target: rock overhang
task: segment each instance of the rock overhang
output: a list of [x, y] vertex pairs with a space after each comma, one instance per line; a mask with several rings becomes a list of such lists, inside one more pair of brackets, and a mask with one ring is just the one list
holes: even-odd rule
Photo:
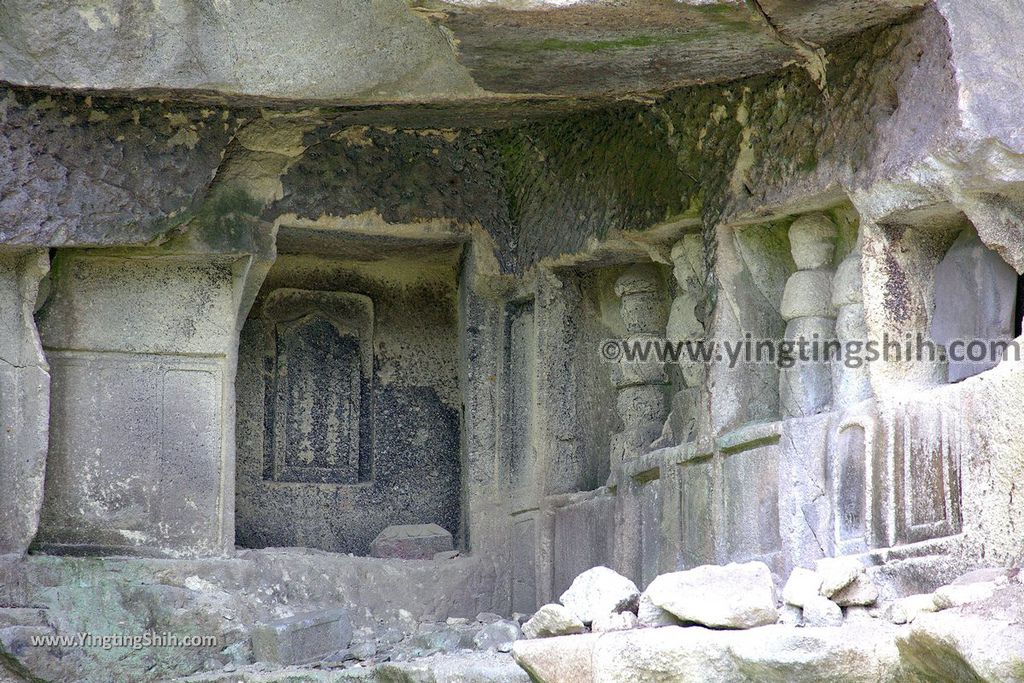
[[336, 3], [314, 0], [242, 3], [183, 0], [146, 5], [120, 0], [80, 8], [34, 1], [0, 6], [0, 81], [16, 85], [102, 91], [285, 106], [293, 102], [356, 105], [563, 98], [618, 97], [744, 77], [813, 58], [815, 48], [873, 26], [891, 23], [927, 3], [922, 0], [844, 0], [840, 2], [701, 0], [645, 2], [641, 0], [430, 0]]

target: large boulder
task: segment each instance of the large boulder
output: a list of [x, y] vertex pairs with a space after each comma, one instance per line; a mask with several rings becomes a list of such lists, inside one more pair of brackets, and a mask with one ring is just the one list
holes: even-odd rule
[[683, 681], [731, 682], [736, 681], [773, 681], [791, 683], [842, 681], [870, 683], [908, 680], [903, 675], [895, 642], [896, 628], [882, 623], [861, 622], [831, 629], [799, 628], [776, 625], [742, 631], [705, 629], [700, 627], [670, 627], [517, 642], [512, 649], [515, 659], [539, 683], [676, 683]]
[[644, 593], [654, 605], [668, 611], [683, 621], [719, 628], [749, 628], [775, 623], [778, 618], [771, 572], [765, 564], [760, 562], [751, 562], [743, 564], [730, 564], [725, 566], [707, 565], [690, 570], [664, 574], [653, 580]]
[[532, 680], [542, 683], [594, 683], [594, 665], [593, 656], [597, 638], [604, 638], [604, 634], [585, 634], [574, 636], [556, 637], [533, 640], [520, 640], [513, 643], [512, 652], [515, 661], [530, 675]]
[[622, 611], [636, 611], [640, 592], [633, 581], [604, 566], [598, 566], [583, 572], [576, 577], [569, 588], [560, 597], [560, 602], [576, 614], [584, 624], [589, 624], [599, 617]]

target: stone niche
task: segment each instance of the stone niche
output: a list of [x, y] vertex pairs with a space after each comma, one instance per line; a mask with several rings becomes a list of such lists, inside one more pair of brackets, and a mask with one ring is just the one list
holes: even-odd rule
[[283, 228], [278, 240], [279, 256], [269, 272], [241, 333], [237, 380], [236, 538], [239, 545], [252, 548], [294, 546], [366, 555], [375, 536], [389, 525], [436, 523], [459, 538], [461, 399], [458, 376], [458, 274], [462, 248], [460, 244], [381, 243], [344, 235], [322, 236], [311, 230]]
[[235, 308], [233, 260], [227, 257], [179, 256], [128, 257], [95, 251], [61, 251], [53, 262], [49, 298], [38, 314], [38, 324], [51, 375], [50, 433], [43, 508], [37, 547], [54, 552], [199, 556], [222, 553], [233, 546], [230, 497], [232, 427], [229, 359], [234, 349]]

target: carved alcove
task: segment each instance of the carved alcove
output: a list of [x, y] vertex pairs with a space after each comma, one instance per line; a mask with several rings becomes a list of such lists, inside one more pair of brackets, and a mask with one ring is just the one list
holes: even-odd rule
[[295, 546], [365, 555], [373, 538], [389, 525], [437, 523], [458, 538], [461, 521], [461, 399], [459, 374], [459, 279], [462, 243], [407, 238], [386, 240], [351, 234], [283, 227], [278, 235], [278, 257], [266, 278], [240, 335], [237, 388], [236, 540], [243, 547]]
[[372, 456], [373, 304], [367, 296], [352, 293], [277, 289], [269, 295], [263, 309], [266, 339], [264, 363], [271, 369], [266, 375], [266, 431], [264, 463], [264, 480], [277, 482], [351, 484], [368, 481], [371, 475]]

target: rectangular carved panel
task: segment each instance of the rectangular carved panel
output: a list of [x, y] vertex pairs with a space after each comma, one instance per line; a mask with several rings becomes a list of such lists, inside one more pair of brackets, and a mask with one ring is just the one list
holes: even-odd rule
[[529, 614], [537, 610], [536, 563], [536, 521], [532, 514], [516, 517], [513, 523], [512, 544], [512, 607], [513, 611]]
[[728, 454], [722, 459], [722, 477], [726, 552], [728, 561], [764, 560], [781, 551], [778, 479], [779, 465], [779, 449], [777, 445], [766, 445]]
[[835, 517], [837, 542], [842, 553], [851, 553], [866, 550], [869, 544], [868, 530], [869, 526], [870, 477], [869, 462], [869, 437], [863, 424], [853, 423], [841, 427], [838, 434], [836, 457], [836, 504]]
[[535, 324], [533, 301], [511, 305], [507, 308], [505, 375], [506, 400], [503, 421], [512, 500], [513, 511], [526, 509], [535, 505], [534, 477], [535, 462], [532, 431], [533, 427], [534, 394]]
[[917, 402], [902, 407], [896, 416], [895, 450], [897, 543], [910, 543], [957, 534], [961, 527], [960, 509], [960, 441], [954, 421], [944, 414], [941, 406], [922, 402]]
[[688, 462], [680, 467], [680, 501], [681, 557], [684, 567], [692, 567], [715, 562], [715, 533], [712, 515], [713, 501], [714, 462], [709, 458], [701, 460]]
[[348, 293], [279, 289], [269, 294], [263, 313], [268, 334], [266, 364], [270, 369], [267, 380], [264, 479], [276, 482], [353, 484], [369, 479], [371, 466], [371, 432], [373, 307], [369, 297]]
[[615, 500], [613, 496], [598, 496], [582, 501], [568, 504], [555, 510], [554, 537], [553, 541], [554, 555], [554, 594], [559, 595], [567, 589], [578, 574], [597, 565], [611, 566], [613, 546], [612, 532], [614, 528]]
[[52, 377], [51, 435], [41, 542], [101, 549], [121, 547], [175, 548], [180, 553], [201, 554], [219, 549], [225, 532], [222, 525], [224, 456], [223, 427], [223, 359], [73, 351], [49, 352]]

